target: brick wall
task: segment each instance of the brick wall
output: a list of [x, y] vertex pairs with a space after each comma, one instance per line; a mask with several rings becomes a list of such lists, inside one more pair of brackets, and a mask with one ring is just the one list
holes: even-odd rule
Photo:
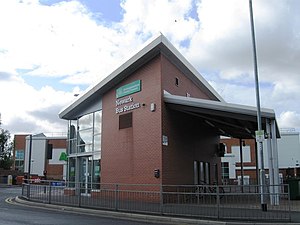
[[[101, 183], [132, 183], [139, 184], [143, 183], [154, 184], [193, 184], [193, 164], [194, 160], [209, 162], [211, 166], [211, 177], [214, 172], [213, 168], [216, 163], [219, 167], [220, 172], [220, 158], [215, 156], [216, 146], [219, 141], [219, 137], [214, 134], [208, 125], [204, 125], [197, 117], [181, 113], [168, 109], [163, 101], [163, 89], [172, 94], [186, 96], [187, 92], [193, 97], [208, 99], [208, 96], [191, 81], [182, 74], [178, 68], [168, 61], [163, 55], [159, 55], [146, 64], [105, 94], [102, 98], [103, 109], [102, 114], [102, 136]], [[134, 103], [140, 102], [141, 107], [131, 111], [133, 115], [133, 126], [129, 128], [119, 130], [119, 115], [125, 113], [116, 114], [116, 89], [124, 85], [137, 80], [142, 80], [142, 91], [131, 95]], [[169, 141], [169, 146], [162, 146], [162, 135], [168, 135]], [[160, 178], [154, 178], [154, 169], [159, 169], [161, 174]], [[155, 112], [150, 112], [150, 104], [155, 102], [156, 106]], [[179, 84], [175, 86], [175, 78], [178, 78]]]
[[63, 178], [63, 165], [54, 165], [46, 164], [46, 165], [45, 169], [47, 170], [47, 174], [46, 179], [53, 180], [62, 180]]
[[[63, 178], [63, 165], [61, 164], [49, 164], [49, 160], [47, 159], [46, 158], [45, 169], [47, 172], [46, 178], [52, 180], [62, 180]], [[48, 143], [53, 145], [53, 152], [57, 150], [58, 149], [66, 149], [67, 145], [66, 139], [62, 138], [63, 139], [50, 139], [49, 138]]]
[[[102, 135], [101, 182], [106, 183], [134, 183], [138, 184], [143, 183], [155, 184], [160, 183], [160, 179], [154, 178], [153, 173], [154, 169], [161, 168], [161, 75], [160, 57], [158, 56], [138, 70], [128, 78], [119, 84], [104, 95], [102, 99], [103, 103]], [[140, 108], [131, 111], [133, 115], [133, 126], [129, 128], [119, 130], [119, 116], [125, 113], [115, 114], [116, 104], [116, 89], [135, 80], [141, 80], [142, 84], [142, 88], [141, 92], [132, 94], [133, 102], [141, 104]], [[156, 111], [151, 113], [150, 109], [150, 103], [156, 103]]]
[[62, 148], [66, 149], [67, 143], [66, 138], [61, 138], [63, 139], [50, 139], [49, 138], [48, 143], [53, 145], [53, 148]]
[[219, 141], [219, 137], [212, 132], [209, 127], [202, 124], [200, 120], [196, 117], [182, 113], [167, 109], [164, 113], [164, 134], [168, 136], [169, 145], [163, 147], [163, 184], [194, 184], [194, 161], [210, 162], [210, 172], [211, 182], [215, 180], [214, 173], [214, 165], [217, 164], [220, 172], [220, 158], [216, 156], [216, 147]]
[[[210, 163], [210, 172], [211, 182], [215, 179], [214, 174], [214, 165], [217, 164], [220, 172], [220, 158], [216, 157], [216, 147], [219, 142], [219, 136], [215, 135], [207, 124], [205, 125], [200, 119], [194, 116], [169, 109], [163, 102], [163, 134], [168, 136], [168, 146], [163, 146], [163, 184], [194, 184], [194, 161], [196, 160]], [[163, 56], [162, 59], [162, 73], [163, 89], [170, 93], [175, 95], [186, 96], [187, 92], [192, 97], [203, 99], [209, 99], [209, 97], [197, 86], [190, 80], [174, 65]], [[178, 85], [175, 84], [175, 78], [178, 78]]]
[[[209, 99], [209, 97], [197, 86], [189, 79], [173, 64], [169, 61], [166, 57], [162, 56], [162, 84], [163, 90], [165, 90], [173, 95], [186, 96], [187, 93], [189, 93], [191, 97], [203, 99]], [[178, 78], [178, 86], [175, 85], [175, 78]]]
[[26, 137], [30, 134], [26, 134], [24, 135], [16, 135], [14, 136], [15, 146], [15, 150], [25, 150], [26, 142]]

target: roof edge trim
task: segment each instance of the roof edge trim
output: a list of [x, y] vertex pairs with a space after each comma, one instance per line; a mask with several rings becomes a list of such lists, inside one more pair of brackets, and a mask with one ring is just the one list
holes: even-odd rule
[[[256, 115], [257, 110], [256, 107], [252, 106], [243, 105], [224, 102], [215, 101], [203, 99], [194, 98], [190, 97], [186, 97], [174, 95], [168, 94], [170, 93], [165, 93], [164, 96], [164, 100], [166, 103], [177, 104], [182, 104], [188, 106], [195, 107], [199, 107], [200, 103], [202, 108], [206, 108], [216, 110], [227, 112], [237, 113], [249, 115]], [[261, 109], [262, 116], [266, 118], [275, 119], [275, 114], [274, 110], [265, 108]]]

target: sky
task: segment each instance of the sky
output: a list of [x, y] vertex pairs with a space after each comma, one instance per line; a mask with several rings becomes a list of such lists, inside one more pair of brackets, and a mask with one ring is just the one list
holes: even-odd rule
[[[256, 106], [255, 86], [251, 32], [248, 0], [97, 0], [0, 0], [0, 108], [2, 127], [12, 134], [37, 133], [56, 133], [67, 132], [67, 122], [58, 118], [60, 111], [76, 99], [75, 95], [82, 95], [85, 90], [95, 85], [126, 61], [161, 32], [201, 74], [223, 98], [226, 102], [247, 105]], [[300, 132], [300, 0], [253, 0], [253, 6], [257, 52], [261, 107], [274, 109], [279, 128], [294, 128]]]

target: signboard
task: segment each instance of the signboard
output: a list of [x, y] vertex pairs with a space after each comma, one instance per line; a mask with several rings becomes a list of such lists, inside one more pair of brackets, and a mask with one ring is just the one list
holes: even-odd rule
[[66, 153], [65, 152], [61, 152], [59, 159], [59, 161], [67, 161], [68, 159], [66, 158], [68, 158]]
[[264, 134], [264, 130], [257, 130], [259, 131], [255, 131], [256, 141], [257, 142], [263, 142], [265, 138]]
[[141, 91], [141, 80], [137, 80], [133, 82], [125, 85], [121, 87], [116, 90], [116, 98], [120, 98], [137, 92]]
[[168, 137], [165, 135], [163, 135], [162, 138], [162, 143], [164, 146], [168, 146]]

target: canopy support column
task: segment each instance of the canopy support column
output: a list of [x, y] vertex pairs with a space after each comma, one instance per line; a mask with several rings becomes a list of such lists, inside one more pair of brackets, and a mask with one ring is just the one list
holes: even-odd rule
[[269, 186], [270, 200], [270, 204], [273, 205], [274, 205], [275, 200], [274, 199], [274, 191], [275, 193], [274, 184], [274, 169], [273, 152], [272, 139], [273, 133], [272, 135], [271, 122], [268, 118], [266, 121], [267, 143], [268, 160], [269, 174]]
[[272, 140], [272, 144], [273, 160], [274, 178], [274, 187], [275, 191], [274, 196], [274, 203], [275, 205], [279, 205], [279, 198], [280, 186], [279, 173], [278, 154], [278, 149], [276, 133], [276, 124], [275, 120], [271, 120], [271, 125], [272, 137], [271, 135]]

